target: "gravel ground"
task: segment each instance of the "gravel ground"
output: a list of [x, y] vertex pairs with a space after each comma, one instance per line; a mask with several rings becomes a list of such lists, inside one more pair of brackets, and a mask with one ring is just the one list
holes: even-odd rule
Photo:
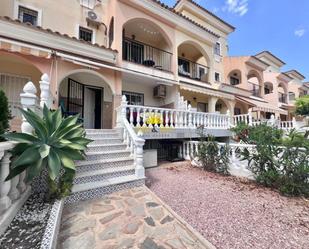
[[153, 191], [191, 225], [196, 229], [208, 240], [218, 248], [227, 249], [243, 249], [247, 248], [272, 249], [309, 249], [309, 201], [301, 198], [289, 198], [281, 196], [279, 193], [233, 177], [226, 177], [203, 171], [199, 169], [191, 167], [186, 161], [181, 163], [167, 164], [157, 168], [147, 170], [146, 174], [148, 178], [147, 183], [148, 187]]
[[39, 249], [41, 245], [41, 241], [44, 234], [47, 223], [51, 209], [53, 203], [44, 203], [41, 199], [36, 196], [31, 195], [29, 198], [17, 214], [4, 234], [0, 238], [0, 249]]

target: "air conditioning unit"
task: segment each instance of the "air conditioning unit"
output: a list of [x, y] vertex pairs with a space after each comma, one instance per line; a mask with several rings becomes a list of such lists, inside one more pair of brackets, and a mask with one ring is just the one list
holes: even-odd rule
[[101, 19], [101, 17], [97, 15], [98, 14], [91, 10], [87, 10], [89, 11], [86, 11], [86, 20], [89, 27], [91, 25], [96, 27], [97, 28], [102, 24]]
[[157, 98], [165, 98], [166, 96], [166, 86], [164, 85], [159, 85], [155, 87], [153, 92], [153, 96]]

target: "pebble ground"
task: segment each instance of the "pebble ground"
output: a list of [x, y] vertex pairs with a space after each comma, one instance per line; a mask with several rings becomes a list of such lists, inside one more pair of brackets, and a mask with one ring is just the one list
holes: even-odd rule
[[147, 170], [147, 185], [154, 192], [165, 202], [179, 215], [204, 236], [210, 242], [219, 249], [309, 249], [309, 201], [301, 198], [292, 198], [284, 197], [272, 190], [256, 186], [254, 183], [248, 183], [234, 177], [226, 177], [202, 171], [201, 169], [191, 167], [189, 163], [186, 162], [167, 164], [162, 167]]

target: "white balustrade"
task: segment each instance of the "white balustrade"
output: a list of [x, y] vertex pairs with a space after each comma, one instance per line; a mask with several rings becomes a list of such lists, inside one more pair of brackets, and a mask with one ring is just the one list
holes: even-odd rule
[[161, 128], [184, 128], [193, 129], [202, 126], [206, 128], [223, 129], [230, 129], [230, 116], [225, 114], [209, 113], [195, 112], [190, 110], [190, 106], [188, 111], [172, 109], [153, 107], [142, 106], [132, 105], [128, 105], [123, 102], [121, 106], [123, 111], [123, 115], [122, 116], [118, 113], [121, 117], [126, 117], [130, 125], [135, 128], [144, 127], [153, 128], [153, 126], [157, 126]]
[[[117, 128], [123, 128], [123, 138], [124, 142], [131, 153], [131, 155], [134, 159], [135, 167], [135, 173], [136, 177], [141, 179], [145, 177], [145, 169], [143, 163], [143, 147], [145, 143], [145, 140], [141, 138], [142, 134], [140, 133], [136, 134], [133, 127], [147, 126], [144, 115], [149, 112], [152, 114], [157, 113], [158, 115], [158, 110], [148, 109], [144, 107], [138, 106], [131, 106], [127, 105], [127, 101], [125, 96], [122, 96], [121, 106], [117, 110]], [[156, 121], [154, 125], [159, 125]]]
[[[218, 143], [220, 147], [224, 147], [227, 144], [230, 150], [230, 156], [229, 171], [231, 175], [250, 178], [251, 179], [253, 179], [253, 175], [251, 171], [247, 168], [248, 164], [248, 162], [244, 160], [241, 160], [240, 156], [238, 154], [239, 151], [244, 149], [245, 148], [250, 149], [248, 150], [253, 150], [255, 149], [255, 145], [242, 144], [232, 144]], [[201, 141], [185, 141], [182, 146], [181, 153], [184, 159], [187, 160], [192, 160], [194, 165], [199, 165], [198, 158], [195, 156], [197, 155], [200, 148]]]

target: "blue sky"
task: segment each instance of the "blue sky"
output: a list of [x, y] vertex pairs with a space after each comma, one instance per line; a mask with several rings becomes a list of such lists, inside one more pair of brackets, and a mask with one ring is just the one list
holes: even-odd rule
[[[309, 0], [199, 0], [198, 3], [231, 24], [236, 27], [236, 31], [229, 36], [230, 55], [253, 55], [264, 50], [269, 50], [288, 64], [282, 70], [286, 71], [294, 68], [307, 77], [306, 81], [309, 81]], [[175, 0], [161, 0], [170, 6], [174, 6]]]

